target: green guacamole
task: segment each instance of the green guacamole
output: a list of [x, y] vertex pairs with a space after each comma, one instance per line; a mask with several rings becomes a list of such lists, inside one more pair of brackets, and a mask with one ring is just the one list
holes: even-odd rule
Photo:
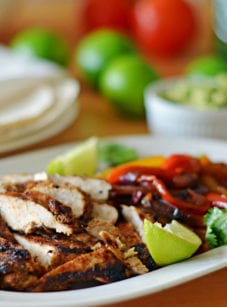
[[172, 85], [169, 89], [163, 91], [158, 95], [163, 98], [182, 105], [186, 105], [194, 107], [198, 109], [217, 109], [222, 108], [227, 106], [227, 74], [223, 74], [211, 78], [194, 80], [192, 79], [180, 80], [176, 83]]

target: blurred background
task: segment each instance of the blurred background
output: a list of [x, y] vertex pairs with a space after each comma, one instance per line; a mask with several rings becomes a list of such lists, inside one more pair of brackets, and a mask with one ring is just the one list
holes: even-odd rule
[[[146, 87], [156, 81], [176, 76], [183, 78], [184, 86], [174, 85], [172, 93], [165, 93], [165, 100], [178, 103], [169, 105], [174, 108], [172, 118], [166, 108], [167, 120], [162, 118], [163, 111], [157, 110], [157, 122], [172, 122], [174, 127], [164, 127], [162, 133], [171, 135], [221, 137], [227, 138], [227, 111], [221, 112], [227, 107], [226, 79], [212, 79], [209, 85], [188, 84], [188, 77], [199, 75], [213, 78], [217, 75], [226, 74], [227, 36], [227, 2], [223, 0], [66, 0], [0, 0], [0, 59], [1, 71], [7, 74], [8, 66], [2, 56], [11, 51], [19, 56], [32, 56], [40, 61], [47, 61], [62, 68], [67, 77], [79, 82], [80, 96], [77, 100], [78, 88], [74, 88], [73, 96], [79, 104], [75, 113], [60, 130], [56, 119], [53, 124], [56, 129], [50, 130], [50, 135], [44, 135], [44, 125], [39, 121], [39, 130], [34, 127], [33, 135], [38, 134], [50, 139], [41, 146], [56, 144], [88, 137], [93, 134], [100, 136], [138, 133], [159, 132], [150, 122], [150, 106], [155, 104], [149, 102], [146, 111], [144, 104], [144, 95]], [[193, 107], [192, 115], [184, 117], [180, 108], [186, 104]], [[61, 119], [66, 118], [64, 112], [69, 114], [69, 110], [63, 110], [64, 98], [58, 106]], [[54, 133], [58, 134], [70, 125], [66, 133], [62, 132], [59, 137], [50, 138]], [[11, 123], [9, 137], [15, 134], [14, 123]], [[26, 135], [31, 134], [31, 127], [27, 125]], [[177, 118], [181, 118], [182, 128], [175, 125], [179, 122]], [[64, 86], [67, 92], [67, 86], [73, 87], [72, 81]], [[13, 71], [13, 63], [8, 56], [8, 61]], [[25, 136], [25, 128], [21, 137], [21, 145]], [[217, 128], [220, 117], [223, 117], [221, 125]], [[220, 115], [212, 111], [220, 108]], [[53, 102], [49, 101], [53, 108], [57, 109]], [[24, 69], [31, 66], [24, 63]], [[187, 125], [183, 118], [189, 118]], [[63, 70], [57, 70], [61, 76]], [[200, 128], [204, 118], [204, 127]], [[4, 119], [1, 126], [5, 128]], [[151, 113], [155, 115], [155, 109]], [[10, 140], [15, 143], [13, 137]], [[197, 123], [199, 128], [195, 129]]]
[[[7, 45], [15, 35], [26, 28], [35, 26], [44, 27], [52, 30], [65, 38], [69, 43], [72, 51], [85, 33], [89, 25], [89, 20], [85, 19], [84, 7], [87, 1], [85, 0], [25, 0], [0, 0], [0, 42]], [[193, 37], [187, 45], [187, 48], [180, 52], [170, 58], [162, 57], [155, 55], [149, 55], [150, 62], [164, 75], [177, 74], [182, 72], [187, 62], [194, 57], [212, 52], [214, 47], [214, 37], [212, 29], [213, 19], [212, 5], [211, 0], [187, 0], [192, 5], [196, 18], [196, 28]], [[136, 1], [130, 0], [129, 3], [132, 7]], [[100, 14], [105, 15], [105, 7]], [[103, 15], [100, 19], [104, 19]], [[119, 24], [122, 23], [120, 19]], [[100, 1], [104, 3], [106, 1]], [[105, 22], [108, 24], [108, 20]]]

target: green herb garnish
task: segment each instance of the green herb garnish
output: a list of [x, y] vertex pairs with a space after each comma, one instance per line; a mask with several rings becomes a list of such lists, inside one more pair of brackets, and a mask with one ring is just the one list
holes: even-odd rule
[[207, 227], [206, 236], [206, 241], [208, 245], [212, 248], [213, 248], [227, 244], [227, 209], [220, 209], [216, 207], [212, 208], [212, 210], [211, 208], [205, 216], [205, 223]]
[[106, 142], [100, 142], [98, 150], [99, 152], [99, 159], [100, 161], [105, 163], [109, 166], [114, 166], [131, 161], [139, 158], [137, 151], [124, 145]]

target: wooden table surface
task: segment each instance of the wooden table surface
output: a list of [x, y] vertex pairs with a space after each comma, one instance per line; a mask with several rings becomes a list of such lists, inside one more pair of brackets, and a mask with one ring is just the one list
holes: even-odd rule
[[[83, 84], [82, 83], [81, 92], [79, 98], [80, 112], [74, 123], [63, 132], [49, 139], [32, 146], [13, 152], [2, 155], [2, 158], [10, 156], [19, 153], [27, 152], [32, 150], [45, 148], [49, 146], [67, 143], [84, 139], [93, 135], [100, 137], [117, 135], [140, 134], [149, 134], [145, 120], [135, 121], [124, 118], [115, 113], [108, 102], [102, 97]], [[126, 302], [110, 305], [113, 307], [138, 307], [152, 306], [197, 307], [227, 307], [227, 268], [226, 268], [213, 273], [158, 293]], [[67, 20], [64, 24], [70, 32], [71, 26], [70, 21], [68, 17], [72, 9], [65, 4], [78, 3], [71, 1], [56, 1], [57, 5], [53, 6], [48, 6], [46, 1], [39, 1], [35, 2], [23, 1], [27, 6], [22, 7], [21, 11], [15, 10], [14, 19], [5, 18], [11, 21], [12, 28], [9, 23], [4, 29], [8, 35], [16, 32], [16, 30], [21, 28], [26, 24], [23, 19], [27, 18], [29, 25], [36, 20], [40, 21], [42, 16], [48, 16], [48, 9], [53, 8], [57, 9], [66, 16]], [[36, 6], [35, 10], [36, 14], [31, 15], [31, 9], [28, 4]], [[56, 20], [56, 25], [60, 30], [59, 22]], [[43, 7], [45, 4], [45, 14], [43, 14]], [[65, 10], [62, 10], [62, 5], [65, 6]], [[61, 15], [61, 20], [63, 19], [64, 15]], [[53, 18], [54, 14], [49, 14]]]

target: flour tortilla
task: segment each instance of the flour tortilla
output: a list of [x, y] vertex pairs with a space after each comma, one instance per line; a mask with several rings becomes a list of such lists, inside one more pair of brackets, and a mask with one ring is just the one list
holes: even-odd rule
[[[78, 94], [79, 88], [77, 82], [70, 78], [52, 78], [50, 79], [24, 80], [17, 83], [12, 94], [10, 93], [9, 88], [5, 87], [6, 89], [0, 99], [0, 143], [6, 142], [32, 134], [46, 126], [48, 126], [53, 122], [55, 122], [60, 115], [67, 109], [75, 103], [75, 100]], [[3, 85], [4, 84], [0, 84], [0, 92]]]

